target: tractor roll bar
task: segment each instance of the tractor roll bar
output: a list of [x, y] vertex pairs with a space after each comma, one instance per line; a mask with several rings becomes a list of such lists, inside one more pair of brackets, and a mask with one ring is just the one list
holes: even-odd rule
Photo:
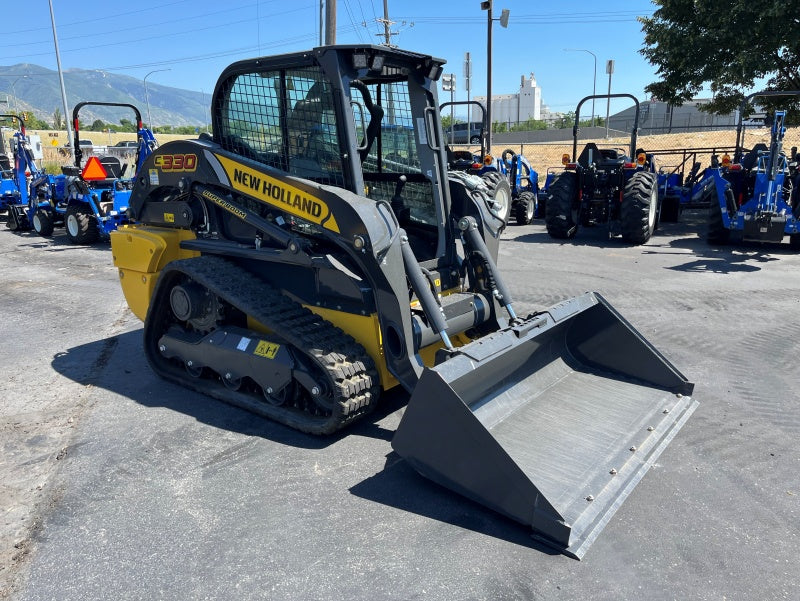
[[584, 98], [578, 103], [575, 113], [575, 122], [573, 126], [573, 143], [572, 160], [574, 163], [577, 159], [577, 143], [579, 127], [580, 108], [587, 100], [598, 99], [628, 98], [632, 99], [636, 107], [634, 123], [631, 136], [630, 157], [635, 157], [636, 153], [636, 145], [638, 133], [639, 111], [639, 101], [635, 96], [625, 93], [617, 94], [593, 95]]
[[143, 124], [141, 114], [137, 107], [131, 104], [125, 103], [104, 102], [96, 101], [83, 101], [74, 106], [73, 112], [74, 144], [74, 149], [75, 165], [80, 168], [81, 165], [82, 153], [79, 142], [79, 122], [78, 115], [81, 109], [85, 106], [99, 106], [122, 107], [127, 107], [133, 110], [135, 114], [137, 130], [142, 130]]

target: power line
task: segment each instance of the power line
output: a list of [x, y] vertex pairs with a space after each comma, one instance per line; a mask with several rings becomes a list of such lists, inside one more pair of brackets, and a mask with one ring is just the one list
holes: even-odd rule
[[[165, 3], [159, 3], [155, 6], [128, 11], [114, 13], [114, 20], [117, 21], [120, 17], [154, 10], [155, 9], [162, 9], [166, 7], [189, 2], [193, 2], [195, 0], [174, 0], [176, 1]], [[68, 27], [107, 20], [107, 16], [101, 18], [89, 19], [65, 23], [61, 23], [60, 27]], [[16, 34], [27, 33], [37, 31], [48, 30], [51, 28], [49, 27], [40, 27], [23, 30], [18, 29], [8, 32], [10, 34]]]
[[[350, 7], [348, 0], [344, 0], [344, 6], [351, 24], [355, 29], [356, 22]], [[359, 41], [363, 43], [362, 33], [360, 29], [356, 28], [355, 30], [358, 37]]]
[[[188, 21], [210, 17], [220, 14], [227, 14], [231, 12], [231, 7], [224, 8], [226, 9], [189, 16], [183, 16], [180, 18], [162, 21], [155, 23], [150, 22], [140, 25], [130, 26], [126, 26], [125, 33], [141, 29], [153, 30], [154, 26], [167, 25], [178, 23], [184, 24]], [[107, 31], [98, 31], [92, 34], [93, 38], [109, 36], [115, 36], [117, 44], [119, 42], [119, 31], [115, 29]], [[48, 44], [50, 40], [46, 39], [28, 42], [13, 43], [14, 47]], [[82, 33], [74, 36], [59, 36], [60, 41], [72, 40], [77, 39], [85, 40], [87, 36]], [[241, 8], [247, 8], [256, 4], [251, 4]], [[137, 40], [143, 38], [136, 38]]]
[[[69, 48], [62, 51], [65, 54], [87, 50], [91, 50], [108, 47], [117, 47], [124, 44], [151, 40], [163, 39], [167, 37], [172, 38], [184, 35], [193, 35], [198, 32], [251, 22], [252, 19], [247, 18], [222, 24], [218, 23], [205, 27], [174, 33], [161, 34], [145, 37], [138, 37], [129, 42], [117, 39], [113, 42], [75, 48]], [[22, 58], [40, 56], [50, 56], [52, 52], [48, 51], [46, 52], [29, 54], [13, 55], [8, 56], [5, 58]], [[297, 8], [277, 13], [273, 13], [273, 16], [287, 14], [306, 10], [306, 8]], [[85, 35], [80, 37], [85, 40]]]

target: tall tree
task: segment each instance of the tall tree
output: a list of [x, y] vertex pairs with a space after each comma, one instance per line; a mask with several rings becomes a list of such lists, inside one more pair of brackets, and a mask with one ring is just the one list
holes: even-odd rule
[[714, 95], [713, 102], [701, 108], [716, 113], [729, 112], [738, 107], [747, 89], [800, 90], [800, 13], [797, 0], [726, 0], [721, 2], [702, 0], [652, 0], [659, 7], [651, 18], [640, 17], [645, 35], [644, 46], [640, 51], [657, 70], [661, 80], [647, 85], [645, 90], [664, 101], [679, 105], [697, 95], [705, 84], [709, 84]]

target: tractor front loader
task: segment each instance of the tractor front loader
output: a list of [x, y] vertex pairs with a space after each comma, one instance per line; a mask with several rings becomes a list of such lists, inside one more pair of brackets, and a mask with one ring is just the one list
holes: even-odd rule
[[[329, 434], [370, 413], [384, 390], [400, 386], [410, 398], [392, 444], [397, 453], [429, 478], [527, 525], [534, 535], [566, 553], [580, 557], [695, 408], [691, 384], [598, 294], [587, 293], [526, 317], [516, 316], [510, 292], [496, 264], [502, 221], [493, 212], [488, 189], [455, 172], [449, 174], [436, 90], [443, 60], [386, 46], [324, 46], [305, 52], [241, 61], [228, 67], [217, 82], [212, 105], [213, 136], [164, 144], [144, 162], [132, 192], [129, 209], [134, 222], [111, 233], [113, 256], [129, 306], [144, 322], [144, 353], [155, 372], [169, 380], [308, 433]], [[397, 135], [399, 126], [413, 132], [410, 147], [387, 144], [384, 135]]]
[[772, 116], [769, 143], [757, 143], [749, 151], [744, 148], [745, 141], [743, 118], [754, 98], [800, 97], [800, 90], [787, 91], [767, 91], [751, 94], [742, 101], [739, 112], [736, 143], [733, 160], [725, 156], [719, 168], [710, 170], [714, 178], [716, 194], [709, 211], [707, 241], [711, 244], [724, 244], [734, 240], [780, 243], [788, 235], [791, 248], [800, 250], [800, 192], [793, 184], [791, 171], [789, 158], [783, 149], [786, 110], [775, 110]]

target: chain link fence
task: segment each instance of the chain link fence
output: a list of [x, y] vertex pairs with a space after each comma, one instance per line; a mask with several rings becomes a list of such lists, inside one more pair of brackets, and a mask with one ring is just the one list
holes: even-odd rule
[[[733, 158], [736, 136], [736, 129], [712, 130], [706, 128], [701, 131], [638, 135], [636, 148], [655, 154], [658, 168], [667, 172], [689, 170], [695, 162], [699, 162], [702, 169], [710, 166], [713, 154], [720, 158], [727, 152]], [[541, 183], [548, 171], [560, 171], [562, 167], [562, 155], [567, 154], [572, 158], [573, 144], [572, 139], [554, 142], [528, 143], [504, 143], [499, 136], [494, 138], [491, 154], [499, 157], [506, 148], [525, 156], [539, 175]], [[601, 135], [590, 137], [579, 136], [577, 155], [586, 143], [593, 142], [600, 148], [621, 148], [629, 151], [631, 138], [630, 133], [616, 131], [608, 139]], [[747, 150], [764, 143], [768, 148], [770, 141], [770, 127], [745, 128], [742, 147]], [[800, 147], [800, 127], [787, 128], [782, 147], [787, 156], [792, 156], [792, 148]], [[470, 146], [472, 150], [478, 152], [478, 146]]]

